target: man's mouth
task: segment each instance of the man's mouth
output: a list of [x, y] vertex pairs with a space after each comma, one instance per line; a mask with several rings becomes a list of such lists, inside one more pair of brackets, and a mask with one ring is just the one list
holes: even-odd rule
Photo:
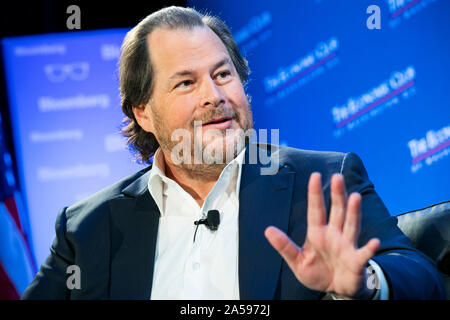
[[213, 129], [222, 130], [230, 128], [232, 124], [232, 117], [220, 117], [211, 120], [204, 123], [202, 127], [205, 127], [209, 129]]
[[225, 123], [232, 120], [232, 118], [230, 117], [220, 117], [204, 123], [203, 126], [209, 125], [212, 124], [220, 124]]

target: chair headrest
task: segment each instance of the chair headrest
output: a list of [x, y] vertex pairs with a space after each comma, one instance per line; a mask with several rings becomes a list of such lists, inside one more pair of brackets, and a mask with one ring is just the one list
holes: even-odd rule
[[444, 273], [450, 275], [450, 200], [421, 209], [412, 211], [397, 215], [398, 223], [399, 228], [411, 239], [413, 246], [429, 256], [431, 258], [436, 261], [439, 271]]

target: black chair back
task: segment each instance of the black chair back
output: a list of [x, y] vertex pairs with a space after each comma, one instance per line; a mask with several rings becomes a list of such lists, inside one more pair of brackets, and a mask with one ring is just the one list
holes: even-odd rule
[[399, 228], [410, 238], [414, 247], [427, 255], [435, 261], [438, 269], [445, 283], [447, 299], [450, 299], [450, 200], [421, 209], [412, 211], [397, 215]]

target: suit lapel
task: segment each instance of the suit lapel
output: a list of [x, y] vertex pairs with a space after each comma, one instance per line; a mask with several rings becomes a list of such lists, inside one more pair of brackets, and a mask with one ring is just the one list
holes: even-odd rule
[[[274, 175], [261, 175], [262, 164], [249, 164], [247, 148], [246, 155], [246, 160], [242, 168], [239, 198], [239, 278], [240, 298], [244, 300], [253, 299], [273, 299], [280, 274], [282, 259], [265, 238], [264, 233], [265, 228], [272, 224], [286, 232], [288, 227], [291, 202], [295, 173], [280, 164], [278, 173]], [[147, 186], [150, 170], [148, 171], [123, 190], [124, 197], [110, 200], [110, 256], [111, 262], [110, 299], [149, 299], [151, 294], [153, 277], [155, 252], [160, 214], [157, 206], [150, 194]]]
[[128, 197], [114, 199], [110, 201], [110, 207], [111, 211], [110, 220], [111, 248], [111, 263], [110, 294], [110, 299], [149, 299], [151, 294], [153, 275], [154, 259], [160, 213], [155, 202], [148, 191], [147, 184], [150, 171], [148, 171], [123, 190], [123, 194]]
[[282, 258], [270, 244], [264, 236], [264, 231], [268, 226], [273, 225], [286, 232], [288, 227], [291, 202], [295, 173], [280, 164], [278, 173], [274, 175], [260, 175], [262, 166], [258, 163], [249, 165], [247, 161], [243, 164], [239, 200], [239, 276], [240, 298], [244, 300], [253, 299], [273, 299], [281, 269]]

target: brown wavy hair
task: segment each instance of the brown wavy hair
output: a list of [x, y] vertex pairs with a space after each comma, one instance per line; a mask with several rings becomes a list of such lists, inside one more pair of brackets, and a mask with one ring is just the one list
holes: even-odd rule
[[229, 29], [223, 21], [216, 17], [207, 14], [203, 14], [191, 8], [171, 6], [150, 14], [131, 30], [127, 33], [122, 44], [119, 65], [120, 93], [122, 110], [125, 115], [121, 132], [126, 138], [130, 150], [134, 152], [139, 163], [148, 163], [160, 145], [153, 134], [142, 129], [135, 119], [132, 109], [133, 106], [143, 108], [150, 100], [153, 88], [154, 78], [153, 70], [150, 58], [147, 36], [156, 28], [181, 29], [191, 30], [195, 27], [209, 27], [221, 40], [225, 45], [242, 83], [246, 85], [250, 72], [247, 60], [243, 58]]

